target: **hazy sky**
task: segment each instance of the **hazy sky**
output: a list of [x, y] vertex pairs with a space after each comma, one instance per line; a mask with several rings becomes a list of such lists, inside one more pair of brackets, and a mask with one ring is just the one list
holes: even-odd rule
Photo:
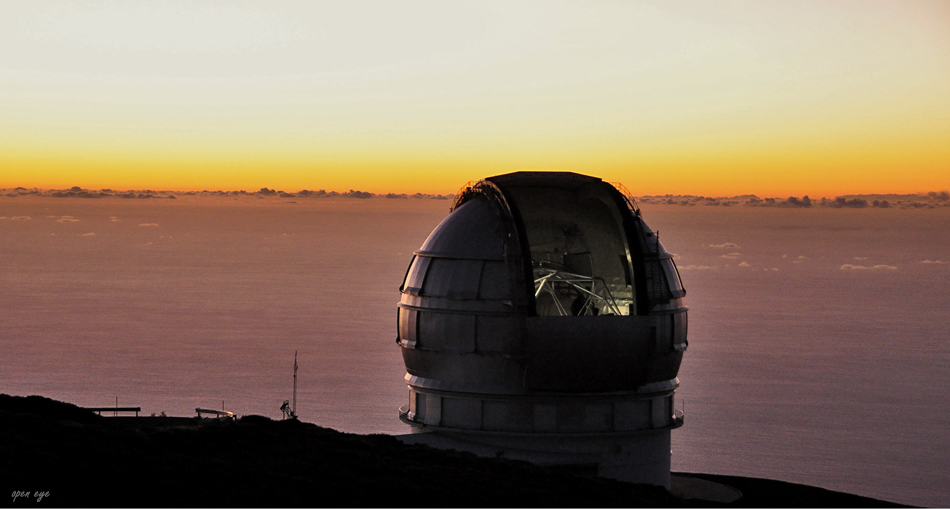
[[635, 194], [674, 193], [832, 196], [847, 193], [932, 191], [950, 188], [950, 1], [775, 2], [308, 2], [7, 2], [0, 5], [0, 186], [184, 189], [252, 189], [261, 187], [452, 193], [468, 180], [516, 170], [570, 170], [622, 182]]

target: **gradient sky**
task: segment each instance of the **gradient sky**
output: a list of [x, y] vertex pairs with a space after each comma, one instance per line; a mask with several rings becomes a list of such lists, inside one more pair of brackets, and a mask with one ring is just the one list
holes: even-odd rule
[[314, 189], [452, 193], [468, 180], [521, 169], [581, 171], [625, 184], [634, 194], [771, 195], [832, 196], [845, 193], [924, 192], [950, 188], [950, 1], [725, 2], [176, 2], [11, 2], [0, 4], [0, 187], [176, 189]]

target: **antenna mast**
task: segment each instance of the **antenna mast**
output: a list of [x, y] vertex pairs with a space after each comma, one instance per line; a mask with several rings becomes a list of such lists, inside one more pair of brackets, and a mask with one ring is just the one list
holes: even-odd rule
[[297, 352], [295, 349], [294, 375], [293, 376], [294, 380], [293, 395], [293, 402], [292, 413], [291, 415], [293, 419], [297, 419], [296, 408], [297, 379], [298, 364], [297, 363]]

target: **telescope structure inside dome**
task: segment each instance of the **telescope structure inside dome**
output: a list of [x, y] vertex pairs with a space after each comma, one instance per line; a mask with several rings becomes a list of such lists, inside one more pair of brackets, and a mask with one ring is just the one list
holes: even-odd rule
[[404, 440], [551, 465], [564, 465], [594, 471], [601, 476], [668, 487], [670, 483], [670, 432], [684, 423], [682, 413], [674, 411], [673, 394], [679, 383], [677, 374], [687, 343], [687, 312], [684, 289], [671, 256], [643, 220], [633, 197], [599, 178], [560, 172], [521, 172], [490, 177], [464, 187], [449, 213], [414, 255], [403, 283], [398, 311], [398, 340], [407, 370], [409, 402], [400, 409], [400, 418], [413, 428]]

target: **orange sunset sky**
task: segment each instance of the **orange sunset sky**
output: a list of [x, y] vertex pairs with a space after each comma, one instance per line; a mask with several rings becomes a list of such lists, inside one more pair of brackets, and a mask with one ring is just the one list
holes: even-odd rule
[[0, 187], [151, 189], [312, 189], [452, 193], [468, 180], [521, 169], [577, 171], [624, 183], [634, 194], [785, 195], [835, 196], [840, 194], [938, 191], [950, 188], [950, 2], [944, 1], [793, 1], [641, 2], [200, 2], [6, 2], [0, 6]]

